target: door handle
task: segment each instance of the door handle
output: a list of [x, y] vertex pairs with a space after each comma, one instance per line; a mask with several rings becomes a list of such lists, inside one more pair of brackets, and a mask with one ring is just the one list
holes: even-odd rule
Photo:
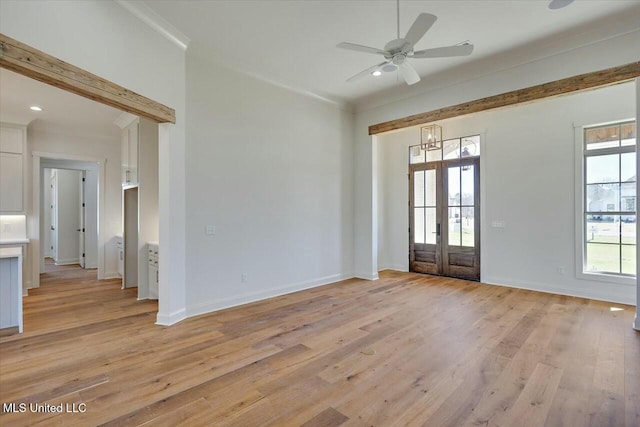
[[51, 226], [51, 230], [54, 231], [55, 230], [54, 226]]

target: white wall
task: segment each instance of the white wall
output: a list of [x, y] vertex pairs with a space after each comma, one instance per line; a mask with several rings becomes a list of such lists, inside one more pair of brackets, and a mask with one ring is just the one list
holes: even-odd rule
[[57, 264], [61, 265], [68, 264], [74, 264], [79, 262], [79, 238], [77, 230], [80, 223], [79, 209], [80, 201], [79, 195], [81, 171], [58, 169], [55, 172], [57, 176], [56, 181], [55, 204], [58, 212], [56, 228], [57, 234], [57, 256], [55, 260]]
[[[28, 153], [39, 152], [62, 154], [72, 154], [88, 157], [106, 159], [104, 188], [105, 192], [105, 216], [99, 229], [97, 222], [97, 214], [90, 209], [87, 213], [89, 222], [85, 228], [90, 230], [97, 229], [96, 233], [91, 232], [87, 233], [88, 238], [86, 244], [89, 250], [87, 254], [87, 268], [97, 268], [97, 234], [101, 233], [105, 236], [104, 257], [105, 255], [104, 277], [117, 277], [117, 251], [114, 237], [122, 232], [121, 217], [120, 148], [119, 130], [114, 124], [114, 131], [112, 135], [82, 134], [66, 127], [48, 124], [36, 120], [28, 126]], [[88, 206], [97, 206], [97, 180], [98, 170], [96, 165], [67, 161], [47, 161], [46, 166], [54, 167], [83, 169], [88, 171], [86, 184], [87, 188]], [[44, 203], [40, 214], [45, 216], [48, 212]], [[44, 228], [41, 232], [43, 236], [47, 234]], [[35, 235], [33, 228], [29, 236]], [[34, 176], [30, 170], [29, 177]], [[28, 188], [33, 187], [30, 181]], [[32, 168], [31, 161], [28, 168]], [[29, 200], [32, 198], [30, 191]], [[32, 210], [30, 216], [34, 215]], [[36, 244], [32, 242], [31, 247]]]
[[43, 208], [41, 211], [43, 226], [43, 250], [41, 254], [42, 257], [51, 257], [52, 253], [51, 246], [52, 245], [51, 238], [51, 233], [50, 233], [52, 224], [51, 219], [51, 208], [52, 204], [51, 191], [51, 185], [50, 180], [53, 169], [45, 168], [44, 167], [42, 193], [43, 191]]
[[603, 69], [637, 61], [640, 42], [640, 30], [565, 52], [488, 75], [473, 80], [431, 90], [413, 97], [356, 113], [355, 134], [355, 216], [357, 220], [355, 226], [355, 271], [359, 277], [376, 278], [378, 269], [378, 211], [376, 202], [378, 179], [378, 168], [374, 167], [374, 162], [377, 158], [377, 139], [368, 135], [368, 126], [382, 122], [473, 100], [566, 77]]
[[[160, 294], [158, 322], [164, 324], [174, 323], [185, 317], [185, 127], [185, 55], [183, 51], [114, 2], [98, 1], [19, 1], [3, 0], [0, 4], [0, 26], [2, 33], [175, 109], [176, 125], [161, 125], [159, 131], [160, 148], [159, 153], [160, 186], [159, 205], [160, 239], [165, 247], [163, 255], [171, 259], [171, 263], [163, 263], [160, 268]], [[29, 224], [33, 230], [39, 224]]]
[[[635, 304], [635, 286], [576, 279], [575, 223], [581, 219], [575, 211], [575, 155], [574, 127], [628, 119], [635, 117], [635, 97], [634, 82], [591, 91], [439, 122], [443, 127], [445, 139], [483, 133], [481, 147], [482, 205], [481, 256], [481, 278], [483, 282]], [[408, 146], [420, 143], [419, 127], [379, 136], [379, 176], [384, 191], [379, 192], [379, 251], [379, 265], [406, 271], [408, 267], [408, 160]], [[497, 220], [506, 222], [506, 228], [492, 228], [487, 225]], [[557, 268], [563, 268], [565, 272], [561, 275]]]
[[[147, 242], [158, 242], [159, 235], [158, 218], [158, 124], [145, 119], [140, 119], [139, 134], [139, 161], [138, 212], [139, 217], [138, 232], [138, 299], [144, 299], [149, 297], [148, 286], [148, 259]], [[162, 249], [160, 249], [160, 256], [162, 256]], [[169, 258], [164, 261], [170, 262]]]
[[[334, 281], [353, 276], [353, 233], [352, 116], [330, 104], [294, 93], [216, 65], [205, 63], [189, 52], [187, 56], [188, 141], [187, 158], [189, 169], [187, 185], [187, 262], [188, 280], [187, 307], [190, 315]], [[216, 235], [205, 235], [205, 225], [215, 225]], [[248, 275], [245, 283], [240, 279], [243, 273]], [[163, 252], [161, 262], [167, 259]]]

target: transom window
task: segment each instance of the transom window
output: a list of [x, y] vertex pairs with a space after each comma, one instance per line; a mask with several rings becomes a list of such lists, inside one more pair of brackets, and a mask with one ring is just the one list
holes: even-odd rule
[[584, 172], [583, 218], [584, 222], [583, 237], [583, 272], [587, 273], [629, 276], [636, 276], [636, 225], [637, 221], [636, 206], [636, 124], [632, 121], [608, 125], [584, 128], [583, 164]]

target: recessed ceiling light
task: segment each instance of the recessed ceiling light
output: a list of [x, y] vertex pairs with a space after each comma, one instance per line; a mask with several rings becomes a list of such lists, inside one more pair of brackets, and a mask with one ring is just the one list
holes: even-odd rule
[[371, 74], [376, 77], [380, 76], [382, 75], [382, 71], [378, 70], [376, 70], [371, 73]]
[[565, 7], [572, 3], [575, 0], [552, 0], [548, 6], [549, 9], [554, 10], [560, 9]]
[[35, 106], [31, 106], [30, 109], [33, 111], [43, 111], [43, 109], [41, 107], [37, 106], [33, 105]]

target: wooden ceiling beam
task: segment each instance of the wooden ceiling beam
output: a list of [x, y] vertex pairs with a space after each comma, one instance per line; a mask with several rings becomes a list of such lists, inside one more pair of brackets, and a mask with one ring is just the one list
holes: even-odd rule
[[640, 62], [633, 63], [584, 74], [509, 92], [410, 116], [369, 126], [369, 135], [373, 135], [404, 128], [465, 115], [518, 104], [596, 88], [626, 82], [640, 76]]
[[25, 76], [51, 85], [138, 116], [144, 117], [159, 123], [175, 123], [175, 110], [86, 71], [13, 39], [0, 33], [0, 66]]

